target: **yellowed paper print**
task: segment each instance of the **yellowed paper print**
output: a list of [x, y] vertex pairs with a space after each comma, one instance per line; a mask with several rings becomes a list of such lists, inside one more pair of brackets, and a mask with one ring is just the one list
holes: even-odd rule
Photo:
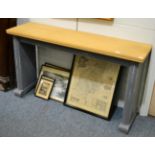
[[114, 92], [117, 79], [120, 67], [120, 65], [87, 57], [79, 56], [77, 56], [75, 60], [74, 68], [70, 87], [68, 96], [67, 100], [67, 104], [71, 106], [75, 107], [94, 113], [100, 115], [104, 117], [108, 117]]

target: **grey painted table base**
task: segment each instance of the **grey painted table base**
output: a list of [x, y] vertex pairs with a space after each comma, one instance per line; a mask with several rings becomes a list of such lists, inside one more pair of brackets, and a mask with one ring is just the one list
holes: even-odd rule
[[36, 46], [43, 46], [47, 47], [63, 49], [63, 51], [70, 52], [76, 55], [82, 55], [96, 57], [96, 58], [120, 64], [122, 66], [126, 67], [127, 71], [127, 80], [125, 89], [125, 104], [124, 106], [122, 120], [119, 126], [120, 130], [126, 133], [128, 133], [131, 126], [138, 112], [139, 107], [142, 100], [143, 93], [145, 85], [145, 83], [147, 72], [149, 61], [149, 55], [147, 58], [144, 63], [138, 63], [121, 59], [95, 54], [84, 51], [69, 48], [56, 45], [28, 39], [18, 37], [14, 37], [13, 39], [14, 45], [14, 53], [16, 69], [17, 87], [15, 90], [15, 94], [18, 96], [22, 96], [26, 94], [27, 92], [33, 88], [36, 82]]

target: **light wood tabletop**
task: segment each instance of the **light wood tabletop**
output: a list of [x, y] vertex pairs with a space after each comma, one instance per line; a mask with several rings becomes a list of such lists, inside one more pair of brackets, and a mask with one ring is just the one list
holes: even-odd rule
[[151, 51], [151, 45], [143, 43], [116, 38], [107, 36], [100, 35], [89, 33], [71, 30], [47, 25], [29, 22], [28, 23], [17, 26], [6, 30], [8, 34], [20, 37], [41, 41], [58, 45], [82, 50], [93, 53], [109, 56], [113, 57], [132, 61], [142, 63], [146, 58]]

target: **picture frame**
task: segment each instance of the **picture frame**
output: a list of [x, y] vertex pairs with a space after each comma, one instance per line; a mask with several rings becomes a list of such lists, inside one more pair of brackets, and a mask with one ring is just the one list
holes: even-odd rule
[[120, 68], [120, 65], [119, 65], [112, 63], [106, 61], [98, 60], [97, 59], [83, 56], [76, 56], [75, 61], [73, 67], [72, 75], [68, 91], [68, 95], [66, 99], [65, 105], [84, 112], [92, 114], [96, 116], [101, 117], [107, 119], [109, 118], [112, 102], [113, 97], [116, 84]]
[[115, 19], [113, 18], [98, 18], [96, 19], [107, 21], [113, 21]]
[[49, 99], [52, 89], [54, 85], [54, 80], [45, 76], [41, 76], [40, 80], [39, 81], [38, 85], [36, 89], [35, 95], [40, 98], [47, 100]]
[[48, 67], [55, 68], [61, 70], [70, 72], [70, 70], [65, 68], [54, 65], [49, 63], [48, 63], [43, 64]]
[[[53, 89], [50, 95], [50, 99], [55, 100], [59, 102], [64, 103], [66, 96], [66, 94], [68, 86], [70, 75], [70, 74], [69, 70], [63, 69], [60, 68], [56, 66], [56, 67], [51, 66], [53, 65], [47, 66], [47, 63], [46, 65], [42, 65], [40, 73], [38, 80], [39, 81], [42, 75], [43, 75], [50, 78], [54, 79], [55, 82], [54, 83]], [[39, 83], [38, 82], [36, 87], [37, 88]]]

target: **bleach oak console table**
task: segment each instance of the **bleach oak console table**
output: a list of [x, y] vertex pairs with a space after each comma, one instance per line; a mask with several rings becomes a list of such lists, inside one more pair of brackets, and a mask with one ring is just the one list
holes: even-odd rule
[[139, 106], [142, 100], [145, 83], [149, 61], [149, 57], [151, 52], [151, 45], [110, 37], [99, 35], [82, 32], [78, 32], [73, 30], [69, 30], [61, 28], [35, 23], [30, 22], [19, 26], [8, 29], [7, 33], [14, 36], [13, 38], [14, 46], [14, 53], [16, 69], [17, 87], [15, 94], [19, 96], [23, 96], [25, 94], [34, 87], [36, 80], [36, 55], [35, 57], [36, 46], [41, 46], [61, 48], [67, 52], [70, 52], [76, 55], [83, 55], [95, 57], [100, 59], [117, 63], [127, 68], [128, 72], [125, 93], [125, 104], [123, 110], [123, 114], [119, 129], [127, 134], [137, 114]]

